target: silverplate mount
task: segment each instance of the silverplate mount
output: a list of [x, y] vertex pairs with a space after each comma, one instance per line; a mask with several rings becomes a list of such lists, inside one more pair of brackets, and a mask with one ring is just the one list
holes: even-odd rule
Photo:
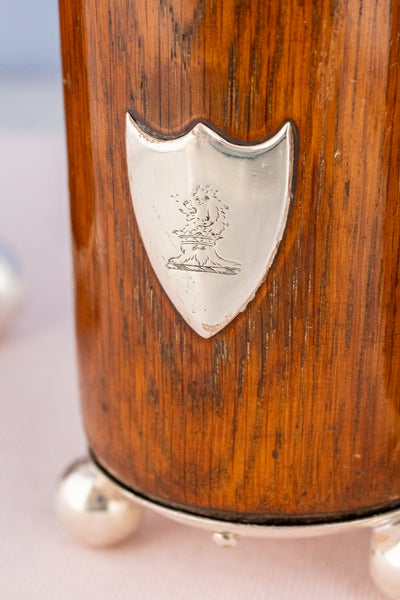
[[168, 140], [157, 138], [145, 131], [128, 112], [126, 118], [126, 148], [131, 197], [141, 237], [151, 264], [164, 290], [177, 310], [189, 325], [202, 337], [208, 338], [216, 334], [246, 308], [267, 276], [285, 231], [292, 197], [295, 154], [295, 127], [289, 120], [270, 138], [258, 144], [241, 145], [230, 142], [200, 121], [183, 136]]
[[372, 528], [372, 534], [370, 550], [370, 569], [371, 575], [378, 587], [391, 599], [400, 600], [400, 509], [390, 510], [384, 513], [345, 521], [298, 525], [274, 525], [248, 524], [224, 521], [192, 514], [159, 504], [134, 493], [120, 485], [100, 468], [90, 457], [75, 462], [65, 472], [60, 479], [56, 491], [56, 507], [60, 520], [69, 532], [84, 544], [97, 548], [113, 546], [129, 539], [135, 532], [144, 507], [176, 522], [203, 530], [210, 533], [213, 540], [218, 546], [233, 547], [242, 537], [261, 538], [304, 538], [350, 531], [359, 528]]

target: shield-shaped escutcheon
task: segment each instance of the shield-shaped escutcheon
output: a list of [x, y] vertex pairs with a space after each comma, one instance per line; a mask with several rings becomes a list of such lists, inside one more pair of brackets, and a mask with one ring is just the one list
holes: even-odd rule
[[203, 123], [197, 123], [186, 135], [170, 140], [161, 139], [148, 134], [127, 112], [126, 129], [126, 145], [130, 187], [134, 210], [143, 243], [153, 268], [164, 290], [185, 321], [202, 337], [209, 338], [226, 326], [247, 306], [266, 277], [284, 234], [291, 200], [294, 159], [294, 127], [290, 121], [284, 123], [277, 133], [264, 142], [250, 145], [240, 145], [229, 142]]

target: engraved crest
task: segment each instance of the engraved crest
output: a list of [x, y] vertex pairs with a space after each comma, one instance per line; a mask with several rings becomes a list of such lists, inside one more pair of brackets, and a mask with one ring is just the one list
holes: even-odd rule
[[198, 184], [189, 198], [181, 201], [178, 195], [175, 196], [180, 205], [179, 210], [186, 216], [186, 223], [182, 228], [174, 231], [180, 240], [180, 255], [169, 259], [167, 265], [171, 269], [205, 272], [227, 275], [233, 275], [238, 273], [241, 267], [240, 263], [227, 260], [218, 255], [216, 248], [217, 241], [223, 238], [223, 234], [229, 223], [226, 213], [229, 209], [228, 205], [222, 202], [218, 190], [214, 186]]
[[245, 309], [266, 277], [284, 233], [290, 204], [294, 157], [293, 125], [287, 121], [275, 135], [262, 143], [244, 146], [229, 142], [204, 124], [199, 122], [186, 135], [170, 140], [162, 140], [145, 132], [127, 112], [126, 139], [128, 169], [133, 207], [143, 243], [153, 268], [166, 294], [187, 323], [201, 336], [207, 338], [217, 333]]

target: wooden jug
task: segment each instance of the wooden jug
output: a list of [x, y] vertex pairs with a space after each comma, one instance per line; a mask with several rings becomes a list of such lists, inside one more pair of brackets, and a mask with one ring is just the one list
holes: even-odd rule
[[[136, 501], [177, 519], [190, 520], [220, 533], [227, 544], [236, 534], [273, 535], [278, 531], [303, 532], [361, 522], [381, 525], [400, 506], [400, 196], [399, 189], [400, 155], [400, 6], [398, 2], [323, 0], [319, 2], [256, 0], [137, 0], [60, 0], [64, 84], [69, 157], [78, 351], [83, 419], [96, 477], [101, 473]], [[232, 146], [250, 149], [266, 142], [287, 122], [292, 130], [287, 220], [269, 269], [250, 302], [216, 333], [204, 338], [185, 320], [156, 274], [148, 244], [130, 191], [126, 138], [127, 114], [137, 122], [150, 145], [184, 138], [199, 123]], [[160, 200], [176, 210], [171, 190], [159, 186]], [[375, 544], [375, 577], [381, 578], [382, 549]], [[253, 234], [250, 230], [238, 246], [244, 247]], [[248, 189], [236, 191], [245, 204]], [[132, 179], [141, 177], [139, 162]], [[144, 186], [154, 175], [143, 174]], [[257, 242], [257, 252], [263, 253], [263, 242]]]

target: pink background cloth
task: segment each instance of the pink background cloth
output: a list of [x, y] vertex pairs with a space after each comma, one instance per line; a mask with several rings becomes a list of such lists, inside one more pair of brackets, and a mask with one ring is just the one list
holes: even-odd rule
[[126, 544], [115, 549], [96, 551], [83, 547], [69, 536], [58, 523], [53, 510], [54, 485], [58, 476], [69, 463], [86, 452], [79, 411], [72, 314], [72, 283], [64, 138], [62, 132], [47, 133], [4, 134], [0, 141], [0, 241], [10, 246], [20, 259], [27, 287], [25, 300], [11, 330], [0, 339], [0, 395], [1, 409], [0, 442], [0, 469], [2, 480], [0, 520], [0, 598], [6, 600], [32, 599], [49, 600], [67, 599], [92, 600], [236, 600], [336, 600], [341, 599], [378, 600], [383, 597], [376, 589], [368, 574], [369, 530], [357, 530], [326, 537], [301, 540], [268, 540], [242, 539], [235, 549], [216, 548], [208, 533], [182, 526], [147, 511], [136, 536]]

